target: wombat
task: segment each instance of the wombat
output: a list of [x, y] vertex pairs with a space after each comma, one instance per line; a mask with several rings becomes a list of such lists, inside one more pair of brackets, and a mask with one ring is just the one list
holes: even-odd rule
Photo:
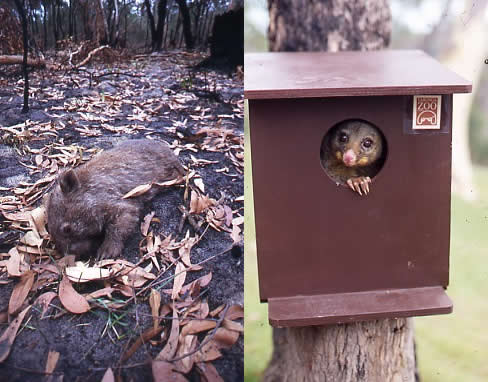
[[124, 242], [135, 229], [138, 224], [143, 203], [154, 197], [158, 191], [158, 187], [154, 186], [146, 193], [138, 197], [122, 199], [125, 194], [140, 185], [171, 180], [185, 174], [183, 167], [166, 143], [144, 139], [125, 141], [113, 148], [98, 154], [85, 164], [77, 168], [68, 170], [61, 174], [47, 199], [47, 220], [49, 232], [59, 253], [73, 254], [79, 257], [91, 257], [96, 254], [98, 259], [119, 257], [122, 251]]

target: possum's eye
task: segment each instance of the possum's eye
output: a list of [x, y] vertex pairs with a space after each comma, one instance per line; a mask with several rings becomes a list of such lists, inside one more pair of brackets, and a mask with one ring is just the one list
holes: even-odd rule
[[72, 230], [71, 226], [67, 223], [66, 223], [61, 226], [61, 230], [64, 235], [68, 235], [72, 234]]
[[365, 148], [370, 148], [372, 146], [373, 142], [370, 138], [367, 138], [362, 141], [362, 146]]
[[346, 133], [342, 132], [339, 135], [339, 142], [343, 143], [347, 143], [348, 141], [348, 135]]

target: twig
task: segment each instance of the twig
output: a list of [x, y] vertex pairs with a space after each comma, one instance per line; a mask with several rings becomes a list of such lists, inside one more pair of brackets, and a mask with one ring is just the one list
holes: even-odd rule
[[98, 75], [93, 76], [98, 79], [99, 78], [106, 76], [113, 75], [120, 75], [132, 77], [136, 78], [140, 78], [144, 77], [142, 75], [138, 75], [126, 73], [120, 72], [108, 72], [110, 73], [105, 73]]
[[32, 369], [26, 368], [21, 367], [13, 365], [9, 365], [9, 367], [10, 367], [17, 370], [26, 372], [34, 374], [47, 375], [64, 375], [64, 373], [62, 372], [55, 372], [57, 371], [50, 372]]
[[86, 64], [90, 61], [92, 57], [100, 51], [111, 47], [107, 46], [109, 45], [103, 45], [89, 52], [88, 56], [86, 58], [76, 65], [73, 67], [77, 69]]
[[202, 342], [196, 349], [178, 357], [173, 358], [169, 360], [166, 361], [168, 362], [174, 362], [179, 361], [196, 353], [200, 351], [206, 344], [212, 340], [215, 335], [216, 332], [220, 327], [224, 319], [229, 308], [229, 304], [226, 304], [226, 306], [223, 312], [223, 313], [217, 322], [215, 327], [212, 331]]

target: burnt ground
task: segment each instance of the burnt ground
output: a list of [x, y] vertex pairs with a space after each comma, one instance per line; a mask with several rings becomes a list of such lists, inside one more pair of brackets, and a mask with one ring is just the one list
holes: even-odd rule
[[[209, 134], [196, 134], [202, 128], [226, 129], [243, 140], [243, 122], [242, 79], [234, 74], [213, 72], [193, 72], [190, 67], [203, 58], [197, 54], [175, 52], [162, 55], [142, 56], [105, 65], [101, 63], [91, 65], [84, 71], [63, 71], [41, 70], [32, 72], [30, 78], [31, 88], [30, 111], [22, 115], [22, 79], [17, 68], [0, 74], [0, 198], [14, 195], [13, 190], [24, 182], [31, 184], [48, 175], [48, 169], [36, 167], [35, 151], [56, 142], [63, 146], [77, 145], [86, 148], [109, 148], [121, 140], [147, 137], [164, 140], [180, 149], [179, 158], [186, 165], [191, 165], [201, 176], [205, 185], [205, 194], [226, 204], [238, 215], [243, 215], [243, 201], [234, 200], [243, 195], [243, 173], [229, 154], [242, 155], [242, 150], [234, 144], [218, 142], [218, 133], [213, 141]], [[77, 315], [67, 312], [56, 319], [59, 309], [52, 307], [45, 318], [41, 319], [40, 309], [34, 306], [24, 320], [7, 360], [0, 364], [0, 380], [19, 381], [36, 381], [42, 379], [49, 351], [58, 351], [60, 356], [54, 372], [64, 374], [64, 381], [100, 381], [109, 366], [125, 381], [152, 381], [151, 361], [161, 350], [165, 342], [146, 342], [126, 362], [119, 362], [123, 353], [138, 336], [152, 325], [151, 311], [145, 295], [122, 309], [104, 309], [92, 307], [89, 312]], [[242, 248], [236, 246], [232, 251], [208, 261], [199, 272], [188, 272], [185, 284], [212, 271], [212, 280], [206, 288], [202, 288], [201, 298], [207, 301], [211, 311], [223, 304], [243, 304], [243, 267]], [[182, 233], [177, 233], [181, 215], [177, 207], [183, 203], [183, 188], [172, 187], [161, 193], [145, 207], [144, 215], [152, 211], [160, 221], [150, 224], [154, 233], [171, 234], [182, 239], [188, 229], [193, 235], [193, 227], [186, 222]], [[243, 381], [243, 334], [233, 346], [222, 350], [223, 356], [211, 362], [225, 381]], [[221, 252], [233, 243], [229, 233], [209, 228], [191, 252], [191, 260], [194, 264]], [[0, 253], [6, 260], [8, 251], [17, 244], [23, 233], [2, 216], [0, 209]], [[0, 281], [9, 283], [0, 285], [0, 310], [6, 312], [16, 279], [9, 277], [3, 266]], [[125, 246], [124, 258], [137, 264], [142, 234], [137, 230]], [[185, 377], [191, 381], [205, 380], [194, 369]], [[101, 288], [83, 284], [74, 287], [81, 293]], [[198, 160], [203, 159], [216, 163], [194, 165], [192, 156]], [[27, 303], [32, 303], [41, 291], [31, 291]], [[162, 304], [170, 303], [170, 296], [162, 293]], [[118, 72], [132, 75], [103, 75], [109, 72]], [[56, 296], [51, 305], [62, 307]], [[169, 331], [169, 319], [163, 333]], [[226, 167], [228, 172], [215, 172]], [[200, 333], [199, 341], [208, 333]], [[41, 202], [37, 200], [32, 206], [38, 206]], [[28, 128], [22, 128], [26, 119]]]

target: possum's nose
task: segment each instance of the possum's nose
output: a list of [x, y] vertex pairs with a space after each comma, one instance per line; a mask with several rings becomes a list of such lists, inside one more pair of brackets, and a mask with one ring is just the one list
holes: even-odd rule
[[350, 149], [346, 151], [343, 157], [343, 161], [346, 166], [350, 167], [355, 165], [357, 159], [356, 155], [352, 149]]

